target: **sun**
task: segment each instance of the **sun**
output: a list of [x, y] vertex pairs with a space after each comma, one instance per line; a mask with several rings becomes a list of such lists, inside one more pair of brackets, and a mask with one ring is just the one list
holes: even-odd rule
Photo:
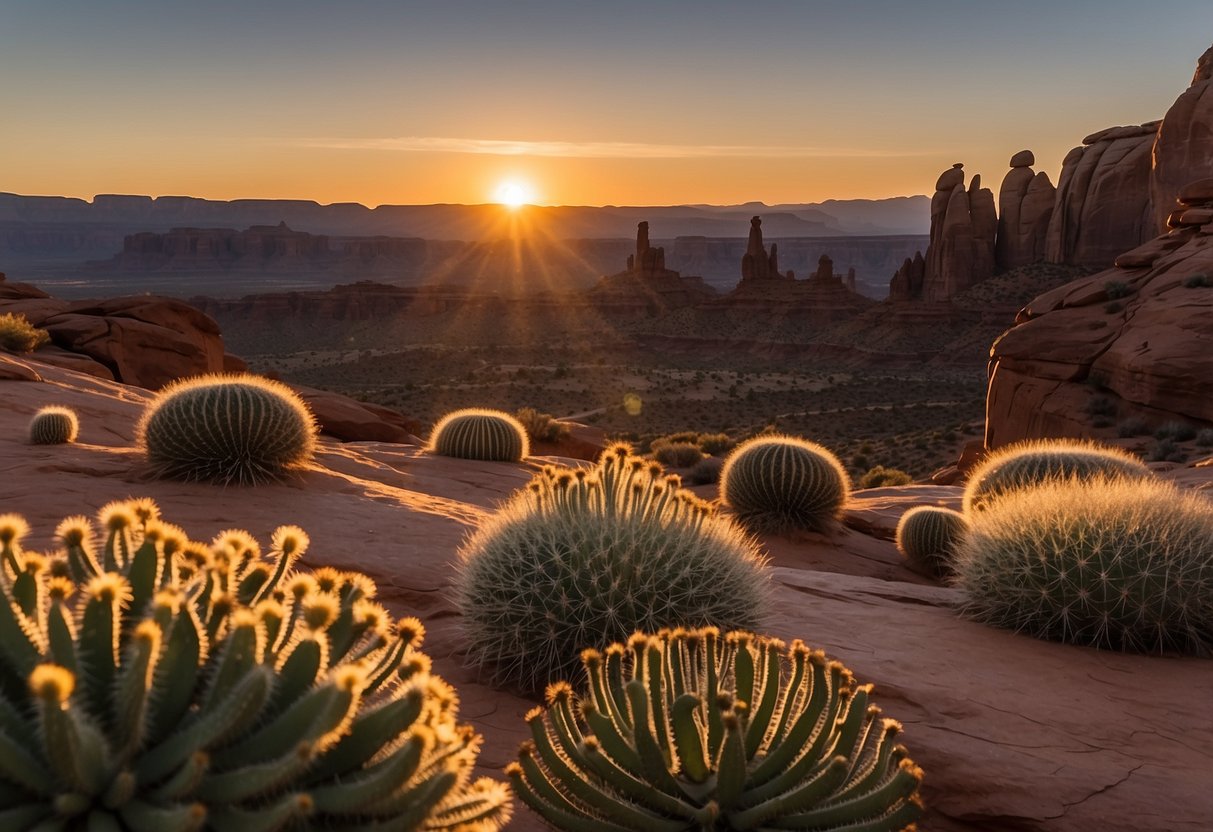
[[535, 198], [534, 190], [528, 183], [518, 180], [508, 180], [499, 184], [495, 192], [495, 201], [512, 209], [533, 202]]

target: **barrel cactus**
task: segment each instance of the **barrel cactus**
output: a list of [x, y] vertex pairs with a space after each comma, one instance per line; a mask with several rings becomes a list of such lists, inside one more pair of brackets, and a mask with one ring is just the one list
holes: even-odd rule
[[436, 424], [431, 434], [430, 451], [443, 456], [474, 460], [518, 462], [529, 455], [529, 441], [526, 429], [519, 420], [505, 412], [490, 409], [468, 408], [446, 414]]
[[1163, 480], [1115, 478], [1078, 481], [1055, 480], [1005, 495], [972, 518], [972, 527], [958, 547], [954, 561], [958, 586], [966, 593], [965, 611], [978, 620], [1040, 637], [1105, 648], [1146, 652], [1175, 651], [1206, 655], [1213, 651], [1213, 506], [1205, 496], [1183, 491]]
[[1086, 480], [1095, 477], [1119, 476], [1138, 478], [1151, 476], [1148, 467], [1136, 457], [1120, 448], [1076, 440], [1035, 440], [1007, 446], [988, 455], [970, 474], [962, 503], [966, 514], [982, 510], [1004, 495], [1054, 478]]
[[756, 528], [776, 531], [790, 529], [825, 530], [838, 519], [849, 494], [849, 476], [837, 457], [827, 449], [815, 443], [789, 436], [770, 435], [757, 437], [739, 445], [727, 459], [721, 474], [720, 493], [722, 500], [733, 509], [746, 524]]
[[796, 640], [789, 648], [777, 640], [736, 631], [723, 636], [712, 628], [635, 635], [626, 645], [614, 644], [603, 652], [587, 649], [582, 657], [588, 679], [587, 692], [578, 696], [566, 682], [550, 686], [546, 706], [526, 715], [532, 736], [506, 771], [522, 801], [559, 830], [872, 830], [907, 830], [922, 813], [919, 791], [922, 773], [896, 739], [902, 727], [870, 704], [871, 685], [858, 685], [848, 670]]
[[896, 543], [898, 550], [912, 569], [937, 578], [952, 574], [951, 560], [953, 551], [969, 525], [965, 516], [959, 512], [940, 506], [919, 506], [909, 510], [900, 518], [896, 531]]
[[501, 681], [540, 691], [547, 682], [576, 671], [580, 650], [624, 639], [637, 630], [653, 631], [668, 626], [754, 627], [767, 607], [769, 584], [766, 566], [754, 540], [731, 521], [718, 516], [656, 463], [633, 455], [627, 444], [608, 447], [593, 470], [546, 467], [499, 512], [491, 516], [462, 547], [456, 588], [471, 657]]
[[279, 528], [266, 554], [246, 532], [225, 531], [208, 546], [190, 541], [181, 530], [161, 521], [155, 504], [144, 500], [107, 505], [100, 514], [101, 538], [85, 517], [68, 518], [57, 529], [58, 551], [44, 556], [21, 548], [27, 525], [13, 514], [0, 519], [0, 828], [164, 832], [201, 829], [246, 830], [357, 828], [494, 830], [509, 815], [509, 787], [489, 780], [467, 783], [480, 741], [469, 727], [457, 725], [455, 692], [429, 670], [429, 659], [418, 651], [424, 628], [412, 617], [394, 622], [374, 600], [375, 586], [366, 576], [326, 569], [307, 574], [295, 568], [309, 541], [297, 527]]
[[313, 417], [301, 399], [291, 389], [280, 383], [248, 374], [210, 375], [176, 382], [164, 388], [148, 406], [137, 428], [138, 440], [153, 468], [162, 476], [192, 481], [247, 485], [278, 479], [311, 460], [317, 430]]
[[37, 411], [30, 421], [29, 428], [30, 441], [34, 444], [45, 445], [73, 443], [78, 436], [79, 428], [78, 420], [74, 411], [69, 408], [60, 406], [46, 406]]

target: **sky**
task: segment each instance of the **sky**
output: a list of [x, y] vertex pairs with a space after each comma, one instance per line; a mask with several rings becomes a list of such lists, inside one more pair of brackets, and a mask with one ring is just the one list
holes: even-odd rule
[[227, 0], [0, 0], [0, 191], [90, 198], [98, 193], [301, 199], [375, 204], [484, 203], [510, 197], [540, 204], [621, 205], [792, 203], [930, 193], [939, 173], [958, 161], [996, 188], [1013, 153], [1028, 147], [1055, 182], [1063, 155], [1096, 129], [1157, 119], [1190, 82], [1196, 60], [1213, 42], [1213, 2], [1116, 0], [939, 0], [550, 2]]

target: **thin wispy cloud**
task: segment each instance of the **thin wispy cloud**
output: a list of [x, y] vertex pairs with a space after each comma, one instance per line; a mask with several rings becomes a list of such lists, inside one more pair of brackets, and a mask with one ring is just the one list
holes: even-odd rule
[[770, 145], [705, 145], [614, 142], [518, 141], [493, 139], [476, 139], [445, 137], [396, 137], [392, 138], [307, 138], [291, 140], [286, 143], [296, 146], [331, 149], [389, 151], [421, 153], [448, 153], [505, 156], [527, 156], [573, 158], [678, 159], [735, 157], [742, 158], [893, 158], [928, 155], [924, 152], [889, 151], [854, 147], [833, 147]]

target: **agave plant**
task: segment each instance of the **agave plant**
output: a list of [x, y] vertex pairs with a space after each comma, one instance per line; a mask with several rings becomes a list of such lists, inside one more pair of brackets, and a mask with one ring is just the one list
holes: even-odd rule
[[57, 529], [58, 551], [46, 556], [22, 549], [26, 523], [14, 514], [0, 518], [0, 829], [117, 830], [146, 831], [364, 828], [489, 830], [503, 823], [509, 812], [508, 789], [487, 779], [468, 784], [480, 740], [469, 727], [457, 725], [454, 690], [430, 672], [429, 659], [418, 650], [425, 631], [414, 617], [394, 621], [373, 599], [376, 587], [366, 576], [324, 568], [308, 574], [295, 568], [309, 541], [299, 528], [280, 527], [267, 554], [245, 531], [226, 531], [204, 546], [162, 520], [154, 503], [143, 499], [102, 508], [100, 542], [86, 517], [68, 518]]
[[522, 800], [556, 829], [600, 832], [770, 829], [881, 832], [907, 829], [922, 812], [918, 794], [922, 774], [896, 739], [901, 725], [879, 717], [879, 709], [870, 704], [871, 685], [858, 685], [846, 669], [796, 640], [789, 648], [780, 641], [743, 632], [721, 635], [715, 628], [634, 636], [627, 644], [583, 653], [589, 693], [579, 697], [566, 682], [550, 686], [546, 706], [526, 715], [533, 736], [506, 771]]

